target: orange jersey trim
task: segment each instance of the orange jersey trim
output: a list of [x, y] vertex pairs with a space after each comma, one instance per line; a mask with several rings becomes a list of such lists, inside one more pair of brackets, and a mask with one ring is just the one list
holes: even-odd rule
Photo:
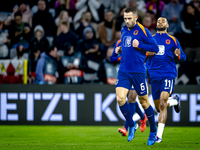
[[117, 60], [117, 61], [121, 61], [121, 55]]
[[144, 26], [137, 22], [138, 25], [142, 30], [147, 37], [147, 34], [145, 30]]
[[118, 41], [116, 45], [116, 48], [118, 46], [121, 41], [121, 39], [119, 40]]
[[167, 35], [173, 39], [176, 45], [177, 45], [177, 41], [176, 41], [175, 37], [172, 36], [167, 33]]

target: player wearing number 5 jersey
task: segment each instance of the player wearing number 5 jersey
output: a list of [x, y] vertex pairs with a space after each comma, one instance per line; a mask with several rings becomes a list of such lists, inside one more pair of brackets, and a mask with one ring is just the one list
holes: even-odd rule
[[172, 106], [174, 106], [176, 112], [180, 112], [179, 97], [176, 95], [173, 100], [168, 100], [169, 96], [172, 94], [174, 86], [176, 75], [177, 77], [177, 72], [176, 68], [175, 59], [184, 60], [186, 60], [186, 56], [181, 47], [179, 42], [175, 37], [168, 34], [167, 32], [167, 28], [169, 27], [167, 19], [163, 17], [162, 17], [157, 20], [157, 33], [153, 36], [157, 43], [159, 47], [159, 52], [152, 56], [150, 56], [147, 62], [150, 79], [150, 83], [152, 88], [152, 94], [154, 101], [155, 106], [158, 112], [160, 112], [159, 116], [158, 125], [158, 129], [156, 143], [158, 143], [162, 142], [162, 136], [165, 124], [167, 117], [167, 107]]
[[116, 85], [116, 89], [117, 101], [120, 107], [120, 109], [127, 121], [129, 126], [129, 130], [128, 141], [130, 141], [134, 138], [135, 132], [135, 122], [133, 122], [131, 114], [134, 114], [126, 101], [126, 97], [129, 90], [132, 84], [138, 95], [139, 100], [144, 110], [150, 124], [150, 134], [146, 145], [154, 145], [156, 138], [157, 129], [155, 125], [154, 113], [153, 109], [149, 103], [147, 91], [146, 78], [146, 69], [144, 63], [146, 55], [146, 51], [157, 52], [159, 51], [157, 44], [155, 40], [152, 36], [149, 30], [144, 27], [140, 24], [136, 22], [137, 18], [137, 11], [133, 8], [127, 8], [124, 12], [124, 20], [126, 24], [121, 31], [121, 38], [122, 46], [120, 47], [116, 47], [115, 51], [119, 51], [122, 47], [121, 53], [121, 61], [119, 69], [118, 74]]

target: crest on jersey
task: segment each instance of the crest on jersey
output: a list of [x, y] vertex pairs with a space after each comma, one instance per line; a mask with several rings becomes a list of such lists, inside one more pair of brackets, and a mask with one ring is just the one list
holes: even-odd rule
[[139, 31], [137, 30], [136, 30], [132, 33], [135, 35], [137, 35]]
[[167, 43], [165, 44], [170, 44], [171, 41], [168, 39], [167, 38], [165, 42]]
[[131, 45], [132, 37], [130, 36], [125, 36], [123, 40], [124, 41], [123, 45], [125, 46], [123, 47], [131, 47]]

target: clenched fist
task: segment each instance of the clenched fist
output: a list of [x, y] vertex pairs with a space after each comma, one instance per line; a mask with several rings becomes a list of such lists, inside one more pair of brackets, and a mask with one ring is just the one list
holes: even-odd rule
[[174, 53], [176, 56], [180, 56], [181, 52], [180, 49], [176, 48], [174, 52]]
[[132, 43], [133, 47], [136, 47], [136, 49], [139, 45], [139, 41], [136, 39], [134, 39]]
[[116, 54], [120, 54], [122, 49], [122, 47], [120, 46], [115, 48], [115, 52]]

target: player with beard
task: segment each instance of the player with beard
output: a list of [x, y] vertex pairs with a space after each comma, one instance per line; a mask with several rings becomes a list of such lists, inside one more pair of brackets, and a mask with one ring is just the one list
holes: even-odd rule
[[172, 106], [174, 106], [176, 113], [180, 112], [180, 109], [179, 98], [177, 94], [172, 100], [168, 100], [169, 96], [172, 94], [174, 87], [175, 79], [177, 75], [175, 60], [177, 58], [180, 60], [186, 60], [186, 56], [181, 47], [179, 42], [175, 37], [168, 34], [167, 32], [167, 28], [169, 27], [167, 19], [163, 17], [159, 17], [157, 21], [157, 33], [153, 36], [157, 43], [159, 47], [159, 52], [153, 54], [149, 52], [150, 55], [147, 61], [147, 66], [149, 73], [150, 78], [150, 82], [152, 89], [152, 94], [155, 106], [157, 110], [157, 112], [160, 112], [159, 116], [158, 125], [158, 129], [156, 143], [158, 143], [162, 142], [162, 136], [164, 129], [165, 124], [167, 117], [167, 107]]
[[154, 113], [153, 109], [150, 104], [148, 99], [146, 79], [146, 68], [144, 64], [146, 55], [146, 51], [157, 52], [159, 51], [158, 46], [155, 40], [152, 36], [149, 30], [144, 27], [136, 21], [138, 17], [137, 12], [134, 8], [126, 8], [124, 15], [124, 20], [126, 24], [121, 31], [121, 38], [122, 46], [116, 47], [115, 51], [118, 52], [117, 53], [121, 51], [121, 61], [118, 73], [116, 84], [116, 89], [117, 101], [120, 107], [122, 113], [126, 119], [128, 123], [129, 127], [128, 141], [130, 141], [134, 138], [135, 134], [135, 130], [136, 124], [132, 119], [132, 114], [134, 114], [136, 110], [131, 109], [129, 105], [126, 101], [126, 97], [128, 93], [131, 86], [133, 85], [138, 95], [139, 100], [144, 110], [150, 124], [150, 134], [146, 145], [154, 145], [156, 138], [157, 128], [155, 125]]
[[[138, 102], [136, 102], [137, 93], [136, 92], [133, 86], [132, 86], [130, 90], [129, 88], [129, 92], [127, 96], [128, 98], [128, 102], [130, 109], [135, 110], [135, 111], [139, 116], [141, 118], [140, 123], [140, 128], [141, 132], [144, 132], [146, 128], [146, 124], [147, 118], [146, 114], [143, 113], [138, 104]], [[120, 54], [116, 54], [115, 50], [113, 50], [113, 52], [110, 58], [110, 61], [113, 62], [120, 62], [121, 59], [121, 55]], [[125, 123], [123, 127], [124, 128], [118, 128], [118, 132], [123, 136], [127, 136], [128, 127], [128, 123], [126, 120]], [[121, 39], [117, 41], [115, 46], [114, 49], [116, 48], [117, 47], [122, 46]], [[138, 125], [136, 123], [136, 130]], [[135, 114], [131, 114], [132, 116]]]

